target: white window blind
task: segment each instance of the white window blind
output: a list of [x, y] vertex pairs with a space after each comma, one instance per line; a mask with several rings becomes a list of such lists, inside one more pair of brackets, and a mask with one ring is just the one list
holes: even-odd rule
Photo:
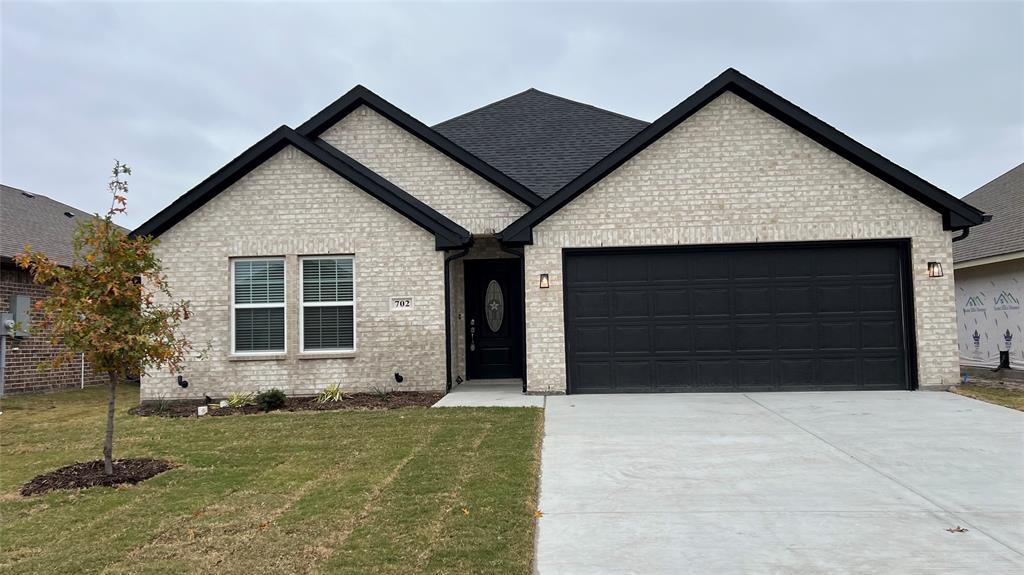
[[285, 352], [285, 275], [284, 260], [279, 258], [233, 260], [232, 265], [233, 288], [232, 297], [233, 329], [233, 353], [256, 353]]
[[332, 256], [328, 257], [307, 257], [301, 259], [302, 285], [301, 343], [303, 351], [317, 352], [328, 351], [350, 351], [355, 349], [354, 270], [353, 258], [349, 256]]

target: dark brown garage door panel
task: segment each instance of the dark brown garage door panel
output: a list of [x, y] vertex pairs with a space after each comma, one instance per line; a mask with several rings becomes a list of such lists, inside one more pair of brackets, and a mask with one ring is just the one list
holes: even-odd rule
[[805, 390], [812, 389], [908, 389], [909, 376], [904, 314], [903, 246], [898, 242], [845, 243], [612, 250], [568, 250], [565, 255], [566, 328], [570, 392]]

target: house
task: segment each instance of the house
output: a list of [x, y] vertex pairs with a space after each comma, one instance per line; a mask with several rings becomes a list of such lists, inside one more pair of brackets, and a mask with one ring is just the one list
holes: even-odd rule
[[48, 296], [48, 288], [33, 283], [29, 273], [14, 264], [13, 257], [23, 251], [27, 243], [66, 267], [73, 262], [72, 240], [79, 222], [92, 215], [42, 195], [0, 184], [0, 313], [26, 313], [29, 320], [19, 324], [19, 337], [7, 337], [2, 366], [3, 393], [41, 392], [106, 383], [106, 375], [94, 373], [84, 358], [65, 363], [57, 369], [40, 370], [39, 366], [51, 361], [61, 350], [51, 344], [49, 334], [41, 328], [41, 314], [32, 308], [33, 303]]
[[908, 389], [953, 385], [959, 373], [952, 273], [952, 241], [984, 220], [984, 213], [894, 164], [731, 68], [650, 124], [531, 89], [430, 128], [364, 87], [355, 88], [296, 128], [279, 127], [133, 232], [160, 237], [159, 253], [174, 292], [192, 303], [189, 335], [210, 352], [186, 367], [187, 391], [169, 374], [153, 374], [142, 382], [143, 401], [279, 387], [290, 394], [309, 394], [337, 382], [349, 389], [441, 390], [467, 380], [512, 380], [536, 394], [673, 391]]
[[992, 222], [971, 230], [969, 237], [953, 245], [958, 321], [958, 336], [961, 364], [965, 366], [995, 368], [1000, 365], [1000, 354], [1003, 353], [1003, 364], [1015, 369], [1024, 369], [1024, 312], [1021, 305], [1024, 300], [1024, 164], [1021, 164], [964, 197], [964, 201], [992, 215]]

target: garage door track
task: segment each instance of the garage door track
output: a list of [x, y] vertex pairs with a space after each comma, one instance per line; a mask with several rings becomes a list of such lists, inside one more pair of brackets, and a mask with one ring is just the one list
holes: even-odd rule
[[942, 392], [830, 392], [814, 393], [597, 395], [547, 398], [536, 569], [543, 574], [618, 573], [1024, 573], [1024, 413]]

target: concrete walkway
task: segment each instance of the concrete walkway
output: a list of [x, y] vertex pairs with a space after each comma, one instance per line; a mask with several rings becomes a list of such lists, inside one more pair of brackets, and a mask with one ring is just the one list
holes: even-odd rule
[[432, 406], [435, 407], [544, 407], [544, 396], [534, 396], [522, 394], [522, 380], [474, 380], [455, 386], [446, 396]]
[[941, 392], [835, 392], [831, 393], [700, 394], [547, 397], [537, 553], [537, 569], [540, 574], [809, 573], [1024, 573], [1024, 413]]

